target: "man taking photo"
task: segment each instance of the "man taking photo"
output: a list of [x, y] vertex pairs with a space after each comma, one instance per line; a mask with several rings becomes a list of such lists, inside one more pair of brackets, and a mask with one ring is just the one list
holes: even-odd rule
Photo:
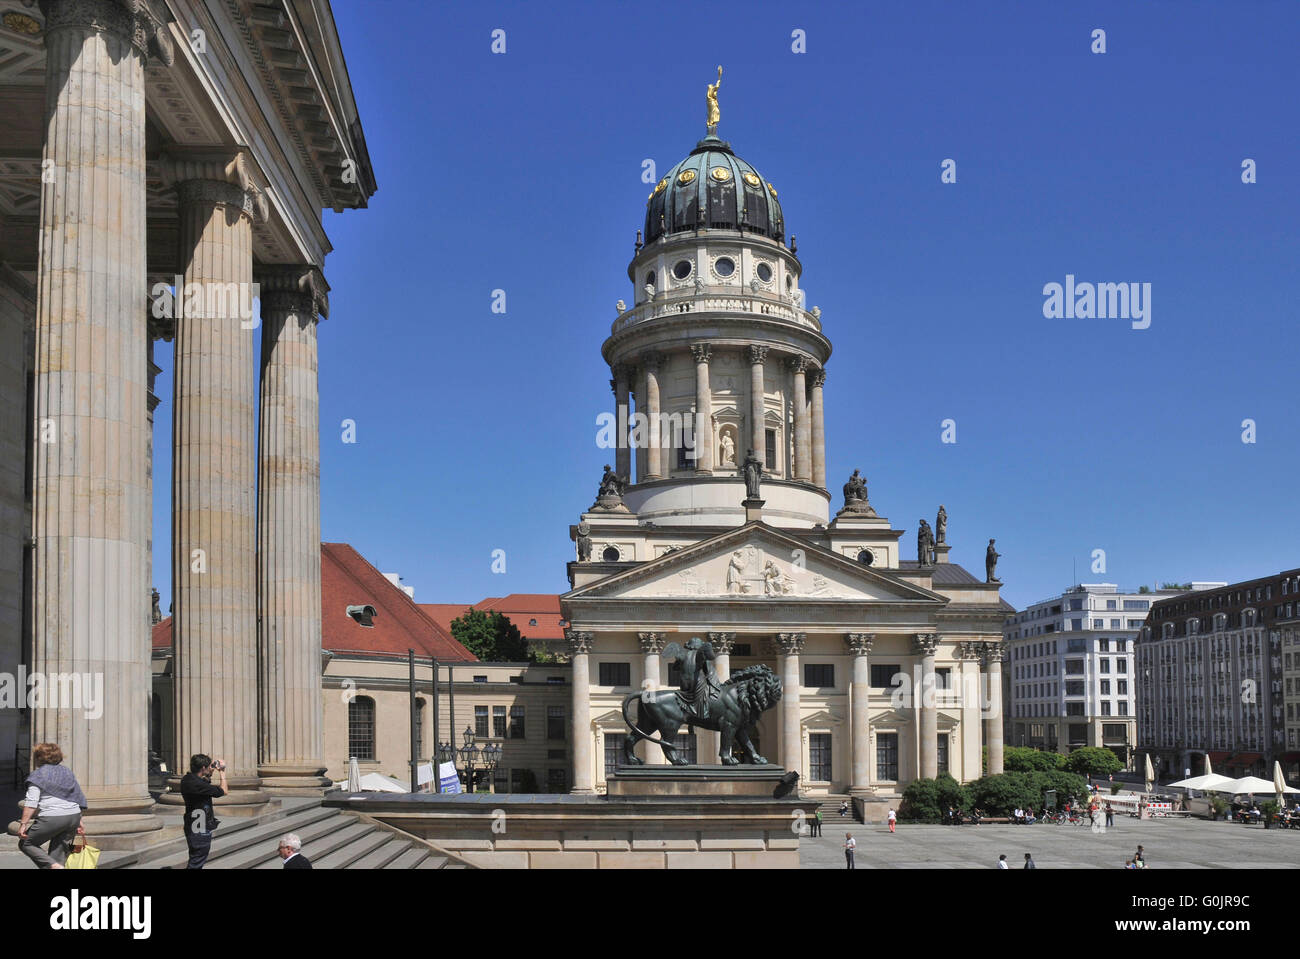
[[[182, 778], [181, 791], [185, 804], [185, 835], [190, 854], [187, 869], [202, 869], [209, 855], [213, 832], [219, 824], [213, 809], [213, 799], [223, 797], [228, 790], [224, 761], [214, 760], [205, 754], [196, 754], [191, 757], [189, 773]], [[214, 785], [211, 781], [214, 772], [219, 775], [219, 785]]]

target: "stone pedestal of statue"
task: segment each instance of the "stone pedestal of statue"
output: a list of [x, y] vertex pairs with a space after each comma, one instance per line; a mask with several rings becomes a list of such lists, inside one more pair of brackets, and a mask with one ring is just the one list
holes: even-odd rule
[[747, 498], [742, 501], [742, 505], [745, 509], [746, 523], [762, 521], [762, 509], [765, 504], [765, 500], [754, 498]]
[[798, 800], [797, 785], [798, 775], [774, 764], [754, 765], [745, 764], [737, 765], [708, 764], [680, 766], [669, 765], [621, 766], [607, 776], [607, 796], [611, 799], [632, 799], [652, 797], [701, 797], [735, 799], [783, 799]]
[[936, 565], [943, 564], [948, 564], [949, 560], [948, 556], [951, 546], [946, 544], [938, 544], [933, 547], [934, 557], [934, 561]]

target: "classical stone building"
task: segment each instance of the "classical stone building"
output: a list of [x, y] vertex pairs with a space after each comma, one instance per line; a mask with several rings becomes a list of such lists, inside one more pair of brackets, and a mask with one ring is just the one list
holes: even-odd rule
[[[628, 272], [633, 288], [631, 306], [622, 303], [601, 351], [611, 370], [615, 409], [609, 432], [613, 455], [596, 502], [569, 531], [578, 549], [567, 570], [572, 589], [561, 597], [572, 664], [574, 793], [601, 791], [622, 750], [624, 697], [675, 680], [662, 656], [666, 644], [699, 636], [712, 642], [720, 678], [744, 666], [766, 664], [783, 678], [784, 699], [758, 723], [756, 744], [769, 760], [799, 771], [805, 792], [893, 797], [912, 779], [946, 770], [962, 781], [981, 776], [981, 746], [988, 744], [990, 770], [1001, 771], [1002, 624], [1009, 611], [994, 576], [976, 577], [949, 560], [943, 523], [934, 530], [939, 542], [904, 559], [903, 534], [868, 504], [865, 480], [850, 478], [844, 508], [831, 515], [823, 402], [831, 347], [818, 308], [806, 309], [800, 260], [774, 185], [711, 132], [653, 188]], [[691, 760], [718, 762], [716, 734], [685, 735], [676, 741]], [[757, 497], [745, 482], [747, 451], [764, 467]], [[977, 541], [969, 517], [954, 520], [969, 544]], [[661, 749], [640, 744], [637, 754], [662, 763]], [[971, 551], [984, 558], [984, 539]]]
[[[105, 692], [102, 715], [93, 718], [75, 704], [41, 704], [0, 721], [0, 761], [25, 765], [31, 741], [58, 740], [90, 800], [89, 830], [97, 835], [153, 830], [147, 781], [151, 582], [172, 576], [176, 752], [207, 751], [229, 759], [234, 804], [258, 804], [272, 788], [317, 788], [325, 782], [320, 700], [319, 469], [316, 322], [328, 312], [323, 263], [331, 248], [320, 211], [364, 207], [377, 188], [328, 0], [46, 0], [6, 4], [0, 22], [0, 334], [5, 345], [0, 387], [0, 670], [100, 676]], [[152, 475], [153, 341], [173, 340], [172, 570], [150, 568]]]

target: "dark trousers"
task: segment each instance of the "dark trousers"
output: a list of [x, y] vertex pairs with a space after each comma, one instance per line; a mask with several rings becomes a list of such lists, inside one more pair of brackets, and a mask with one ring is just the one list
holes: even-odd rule
[[1105, 818], [1105, 823], [1106, 827], [1110, 827], [1114, 825], [1114, 817], [1113, 812], [1107, 812]]
[[202, 869], [209, 855], [212, 839], [212, 833], [194, 834], [187, 832], [186, 839], [189, 850], [189, 860], [186, 869]]
[[847, 869], [855, 869], [854, 856], [854, 851], [851, 849], [846, 849], [845, 852], [847, 864]]
[[[26, 839], [19, 839], [18, 849], [29, 857], [40, 869], [49, 869], [56, 863], [61, 866], [65, 864], [76, 836], [76, 830], [81, 820], [81, 813], [56, 817], [37, 816], [29, 825]], [[48, 843], [48, 854], [40, 847]]]

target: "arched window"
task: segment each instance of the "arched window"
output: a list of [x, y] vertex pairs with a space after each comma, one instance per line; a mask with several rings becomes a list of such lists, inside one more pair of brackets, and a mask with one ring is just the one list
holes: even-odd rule
[[373, 699], [363, 696], [358, 696], [349, 704], [348, 721], [349, 748], [348, 755], [362, 761], [374, 761], [376, 753], [375, 748], [375, 704]]

